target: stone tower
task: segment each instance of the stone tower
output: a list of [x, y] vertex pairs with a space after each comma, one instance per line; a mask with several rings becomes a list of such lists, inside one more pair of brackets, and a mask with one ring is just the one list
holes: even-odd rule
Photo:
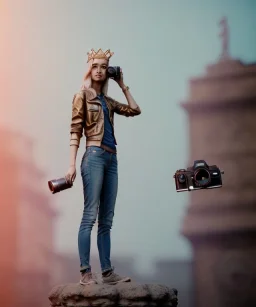
[[224, 18], [220, 23], [222, 27], [222, 53], [219, 60], [214, 64], [208, 66], [204, 75], [190, 80], [190, 90], [188, 100], [182, 104], [188, 115], [190, 147], [190, 153], [188, 165], [192, 166], [194, 160], [203, 159], [210, 165], [214, 164], [224, 171], [222, 189], [202, 190], [190, 192], [190, 202], [183, 223], [181, 233], [191, 241], [194, 253], [195, 307], [247, 307], [256, 306], [256, 145], [256, 64], [246, 64], [229, 56], [228, 47], [228, 31], [227, 22]]

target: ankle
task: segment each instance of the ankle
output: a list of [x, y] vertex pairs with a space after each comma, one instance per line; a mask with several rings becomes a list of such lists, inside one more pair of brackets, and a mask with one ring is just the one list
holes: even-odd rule
[[103, 272], [102, 275], [103, 277], [107, 277], [111, 275], [113, 271], [111, 268], [110, 270]]
[[88, 269], [84, 269], [80, 271], [82, 275], [86, 274], [87, 273], [91, 273], [91, 268], [86, 268]]

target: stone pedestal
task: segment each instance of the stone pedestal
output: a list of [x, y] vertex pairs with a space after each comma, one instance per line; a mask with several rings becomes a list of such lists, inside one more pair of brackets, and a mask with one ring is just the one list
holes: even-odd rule
[[71, 284], [56, 286], [51, 292], [49, 296], [51, 306], [56, 307], [89, 307], [93, 306], [104, 307], [130, 306], [142, 307], [147, 306], [176, 307], [178, 303], [177, 296], [177, 290], [166, 287], [161, 285], [139, 284], [132, 282], [130, 283], [122, 283], [112, 286], [103, 284], [82, 286], [79, 284]]
[[224, 170], [223, 181], [223, 187], [219, 189], [194, 191], [190, 193], [190, 202], [182, 227], [182, 232], [191, 242], [194, 250], [196, 299], [195, 307], [235, 307], [256, 306], [256, 164], [256, 64], [247, 65], [237, 60], [227, 59], [207, 67], [206, 74], [199, 78], [195, 78], [190, 81], [190, 93], [187, 101], [182, 105], [188, 114], [190, 145], [190, 157], [187, 165], [192, 166], [194, 160], [203, 159], [210, 165], [214, 164]]

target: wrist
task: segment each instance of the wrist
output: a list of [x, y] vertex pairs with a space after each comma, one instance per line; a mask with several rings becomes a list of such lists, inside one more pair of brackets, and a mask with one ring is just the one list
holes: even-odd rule
[[129, 86], [127, 86], [123, 85], [121, 88], [123, 92], [128, 91], [129, 90]]

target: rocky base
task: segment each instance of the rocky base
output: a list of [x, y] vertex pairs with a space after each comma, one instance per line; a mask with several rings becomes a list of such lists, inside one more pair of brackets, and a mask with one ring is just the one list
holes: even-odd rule
[[140, 284], [133, 282], [122, 283], [112, 286], [103, 284], [82, 286], [79, 284], [70, 284], [57, 286], [53, 288], [49, 296], [49, 299], [53, 307], [90, 307], [94, 306], [101, 307], [123, 307], [130, 306], [142, 307], [147, 306], [176, 307], [178, 304], [177, 293], [177, 289], [172, 289], [162, 285], [152, 284]]

